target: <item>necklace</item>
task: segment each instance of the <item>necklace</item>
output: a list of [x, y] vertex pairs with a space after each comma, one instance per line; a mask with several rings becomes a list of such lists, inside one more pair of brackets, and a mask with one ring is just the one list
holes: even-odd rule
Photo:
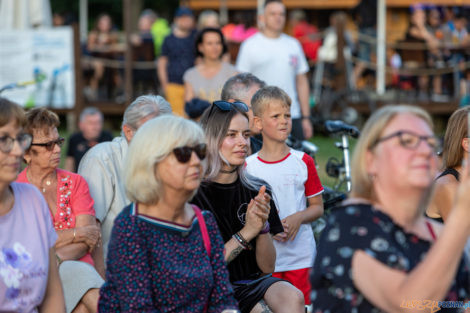
[[221, 169], [220, 172], [222, 173], [229, 174], [233, 173], [238, 170], [238, 166], [233, 169], [229, 171]]
[[40, 188], [38, 185], [37, 185], [33, 183], [33, 181], [30, 176], [29, 171], [27, 171], [26, 174], [27, 180], [31, 183], [35, 185], [41, 189], [42, 193], [44, 193], [46, 192], [46, 188], [50, 186], [52, 183], [52, 181], [48, 179], [45, 183], [45, 186], [41, 184]]
[[[49, 180], [46, 181], [46, 186], [50, 186], [51, 185], [51, 181]], [[46, 187], [42, 186], [42, 192], [45, 193], [46, 191]]]

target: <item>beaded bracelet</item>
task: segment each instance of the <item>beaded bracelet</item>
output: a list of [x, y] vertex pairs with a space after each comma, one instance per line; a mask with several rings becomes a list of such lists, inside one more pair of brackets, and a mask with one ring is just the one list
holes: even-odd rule
[[240, 247], [244, 250], [245, 250], [248, 248], [244, 246], [242, 242], [238, 239], [236, 235], [235, 234], [231, 236], [233, 237], [231, 238], [235, 239], [235, 240]]
[[268, 221], [266, 221], [264, 227], [260, 232], [259, 234], [265, 234], [269, 232], [270, 230], [270, 225]]
[[238, 232], [234, 234], [236, 240], [242, 244], [245, 248], [245, 249], [252, 250], [253, 248], [251, 244], [242, 236], [240, 232]]

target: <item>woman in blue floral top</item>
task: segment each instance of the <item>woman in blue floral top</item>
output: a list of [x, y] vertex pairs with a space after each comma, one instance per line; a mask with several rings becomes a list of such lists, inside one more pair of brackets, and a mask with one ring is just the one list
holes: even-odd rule
[[424, 110], [410, 106], [389, 106], [376, 111], [366, 124], [355, 149], [352, 165], [353, 188], [351, 198], [327, 217], [327, 226], [322, 232], [311, 278], [313, 312], [408, 312], [421, 311], [428, 312], [445, 311], [451, 302], [443, 302], [469, 299], [469, 271], [462, 259], [462, 252], [470, 232], [470, 180], [467, 175], [463, 176], [452, 212], [444, 226], [424, 217], [424, 210], [429, 197], [429, 190], [437, 170], [436, 152], [439, 147], [438, 141], [433, 135], [431, 118]]
[[127, 194], [132, 204], [125, 208], [116, 219], [112, 233], [107, 261], [106, 282], [100, 291], [99, 312], [220, 312], [228, 308], [237, 308], [224, 260], [223, 241], [211, 212], [202, 212], [187, 202], [195, 193], [201, 182], [206, 148], [202, 129], [195, 123], [176, 116], [161, 116], [147, 122], [137, 131], [130, 145], [124, 169], [125, 182]]

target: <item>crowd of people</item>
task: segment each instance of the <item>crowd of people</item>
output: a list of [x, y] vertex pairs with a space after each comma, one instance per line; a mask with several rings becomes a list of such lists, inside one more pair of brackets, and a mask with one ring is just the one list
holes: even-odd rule
[[[469, 265], [465, 252], [470, 230], [470, 183], [468, 159], [468, 107], [459, 109], [449, 119], [440, 162], [441, 141], [434, 135], [432, 117], [420, 107], [392, 104], [373, 112], [363, 128], [352, 159], [352, 190], [347, 200], [326, 215], [326, 226], [316, 241], [310, 224], [325, 215], [322, 198], [323, 189], [313, 158], [286, 145], [290, 135], [306, 140], [313, 135], [308, 98], [308, 63], [298, 40], [283, 33], [286, 17], [285, 6], [278, 0], [265, 2], [261, 31], [243, 42], [235, 68], [225, 61], [224, 35], [214, 24], [198, 33], [192, 31], [193, 15], [189, 9], [180, 7], [175, 18], [177, 26], [161, 44], [165, 62], [159, 64], [159, 74], [166, 77], [165, 95], [140, 95], [124, 111], [120, 136], [112, 139], [102, 130], [103, 116], [96, 108], [86, 108], [80, 116], [80, 131], [70, 137], [64, 170], [59, 168], [64, 140], [58, 133], [59, 116], [45, 107], [27, 110], [0, 96], [0, 312], [221, 312], [228, 310], [248, 312], [391, 312], [443, 308], [442, 301], [464, 301], [470, 297]], [[197, 64], [185, 72], [177, 58], [179, 49], [191, 42]], [[190, 104], [200, 111], [189, 119], [181, 116]], [[186, 104], [173, 99], [176, 94], [183, 95]]]
[[[245, 53], [238, 57], [240, 45], [245, 46], [240, 52], [253, 45], [244, 42], [259, 42], [250, 37], [260, 37], [260, 33], [268, 38], [278, 37], [272, 30], [267, 31], [263, 13], [257, 22], [253, 12], [235, 12], [226, 25], [222, 25], [217, 11], [207, 10], [196, 14], [187, 7], [179, 7], [173, 16], [171, 23], [150, 9], [143, 10], [137, 22], [137, 31], [129, 36], [134, 61], [157, 61], [157, 74], [155, 68], [135, 69], [133, 73], [135, 89], [144, 93], [156, 88], [173, 104], [176, 115], [193, 117], [195, 110], [208, 107], [207, 98], [215, 98], [213, 92], [217, 86], [219, 93], [225, 75], [233, 74], [234, 69], [227, 70], [228, 63], [234, 64], [238, 73], [247, 70]], [[397, 71], [401, 69], [445, 69], [458, 67], [459, 79], [452, 79], [452, 70], [445, 73], [400, 74], [392, 73], [387, 81], [389, 87], [416, 91], [417, 98], [443, 101], [459, 91], [464, 103], [468, 102], [470, 75], [468, 67], [468, 46], [470, 42], [470, 26], [467, 7], [457, 7], [415, 4], [409, 9], [408, 25], [397, 38], [399, 42], [390, 43], [387, 49], [387, 63]], [[84, 91], [88, 100], [102, 99], [104, 91], [110, 97], [123, 94], [123, 71], [106, 65], [102, 58], [122, 60], [125, 47], [123, 35], [119, 33], [109, 14], [100, 14], [84, 48], [84, 53], [93, 57], [92, 62], [85, 62], [87, 86]], [[376, 55], [377, 28], [377, 2], [369, 0], [362, 0], [349, 12], [346, 33], [347, 46], [356, 59], [350, 60], [354, 68], [350, 78], [356, 88], [373, 87]], [[305, 10], [290, 10], [288, 24], [283, 23], [281, 32], [285, 30], [300, 42], [300, 47], [306, 58], [312, 74], [318, 62], [334, 63], [337, 57], [336, 20], [341, 11], [329, 12], [330, 25], [317, 25], [310, 22]], [[220, 38], [223, 49], [222, 54], [211, 62], [201, 49], [207, 49], [201, 38], [205, 28], [221, 31]], [[203, 84], [194, 91], [194, 76], [202, 77]], [[184, 78], [185, 72], [193, 82], [189, 82]], [[298, 71], [305, 72], [303, 64]], [[227, 41], [232, 49], [227, 51]]]

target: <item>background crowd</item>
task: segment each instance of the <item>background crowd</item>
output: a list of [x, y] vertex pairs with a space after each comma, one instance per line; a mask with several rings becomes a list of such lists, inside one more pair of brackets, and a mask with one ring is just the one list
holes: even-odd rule
[[[394, 19], [387, 24], [387, 64], [389, 68], [387, 76], [387, 87], [393, 90], [417, 91], [415, 95], [418, 100], [448, 101], [453, 96], [466, 97], [469, 93], [470, 73], [468, 63], [468, 46], [470, 41], [468, 16], [469, 8], [465, 6], [459, 7], [417, 4], [404, 11], [387, 17]], [[218, 13], [211, 10], [194, 12], [186, 8], [179, 8], [168, 20], [149, 9], [143, 10], [137, 22], [137, 31], [132, 35], [131, 42], [135, 61], [149, 61], [158, 60], [158, 76], [155, 70], [156, 66], [134, 70], [134, 83], [137, 93], [147, 92], [156, 85], [158, 91], [168, 97], [175, 95], [181, 109], [174, 109], [179, 115], [184, 114], [184, 101], [193, 98], [183, 86], [187, 83], [183, 80], [184, 72], [196, 64], [206, 81], [217, 79], [218, 67], [206, 72], [207, 61], [201, 60], [202, 55], [194, 41], [197, 32], [206, 27], [220, 29], [223, 34], [223, 61], [235, 65], [239, 73], [245, 70], [237, 60], [240, 44], [258, 32], [263, 22], [258, 20], [254, 11], [233, 12], [225, 24], [221, 24]], [[350, 11], [326, 11], [322, 19], [315, 15], [315, 22], [311, 22], [314, 15], [310, 10], [293, 9], [288, 12], [283, 30], [298, 40], [307, 59], [310, 70], [309, 83], [313, 84], [313, 74], [318, 63], [334, 64], [337, 58], [337, 18], [345, 13], [346, 41], [352, 56], [347, 61], [354, 69], [348, 75], [355, 89], [373, 89], [375, 82], [377, 27], [377, 1], [362, 0]], [[95, 26], [89, 35], [87, 44], [83, 47], [85, 55], [95, 57], [85, 63], [85, 76], [87, 84], [85, 94], [88, 100], [114, 99], [123, 93], [123, 71], [107, 65], [99, 59], [122, 60], [126, 40], [108, 14], [101, 14], [96, 19]], [[339, 73], [331, 72], [324, 73], [325, 85]], [[172, 49], [182, 49], [183, 53], [173, 56]], [[207, 97], [210, 87], [200, 89]], [[459, 73], [454, 80], [452, 67]], [[435, 74], [424, 69], [438, 69]], [[166, 70], [168, 64], [174, 64]]]

